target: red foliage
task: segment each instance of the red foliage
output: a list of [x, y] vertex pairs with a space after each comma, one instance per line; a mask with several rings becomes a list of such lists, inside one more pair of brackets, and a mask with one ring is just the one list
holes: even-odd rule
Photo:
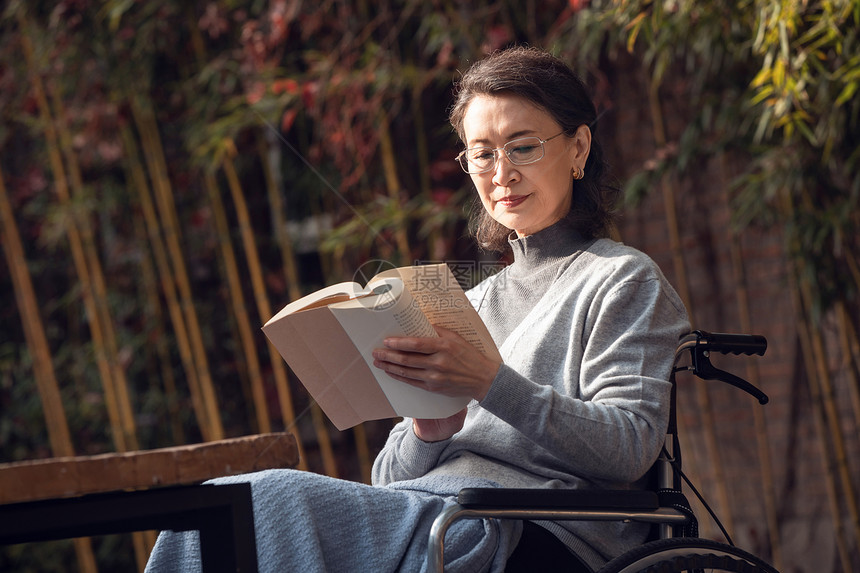
[[285, 93], [292, 95], [296, 95], [299, 93], [300, 89], [298, 82], [291, 78], [287, 78], [283, 79], [273, 81], [271, 88], [274, 95], [279, 95]]
[[285, 133], [289, 131], [294, 123], [298, 113], [295, 108], [291, 108], [286, 110], [282, 117], [280, 130]]
[[315, 81], [307, 82], [302, 85], [302, 97], [304, 108], [310, 109], [314, 107], [316, 101], [316, 97], [319, 91], [319, 84]]
[[444, 187], [434, 188], [431, 192], [431, 196], [435, 204], [441, 206], [446, 206], [454, 195], [454, 191], [452, 189]]
[[228, 32], [229, 28], [227, 20], [221, 12], [217, 3], [211, 1], [207, 6], [203, 16], [200, 17], [198, 24], [202, 31], [206, 32], [210, 38], [215, 39]]
[[486, 38], [482, 46], [483, 51], [487, 54], [502, 48], [513, 40], [513, 34], [511, 30], [508, 26], [500, 25], [494, 25], [486, 32]]

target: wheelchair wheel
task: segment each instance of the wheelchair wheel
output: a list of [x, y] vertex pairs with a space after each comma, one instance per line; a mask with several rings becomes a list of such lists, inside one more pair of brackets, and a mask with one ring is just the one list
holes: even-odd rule
[[653, 541], [633, 549], [609, 562], [596, 573], [677, 573], [685, 571], [697, 572], [778, 573], [775, 569], [760, 559], [742, 550], [726, 544], [699, 538], [676, 538]]

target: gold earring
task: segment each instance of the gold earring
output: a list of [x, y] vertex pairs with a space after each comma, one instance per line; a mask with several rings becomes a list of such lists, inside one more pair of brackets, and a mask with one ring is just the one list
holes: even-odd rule
[[576, 180], [581, 180], [584, 176], [584, 170], [580, 168], [576, 167], [574, 169], [573, 178]]

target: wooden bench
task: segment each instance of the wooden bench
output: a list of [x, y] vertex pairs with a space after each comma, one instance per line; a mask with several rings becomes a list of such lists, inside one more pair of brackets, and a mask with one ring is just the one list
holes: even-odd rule
[[249, 484], [213, 485], [200, 483], [211, 478], [251, 472], [264, 469], [294, 467], [299, 460], [294, 437], [287, 433], [272, 433], [199, 444], [143, 451], [39, 460], [0, 464], [0, 544], [8, 544], [148, 530], [196, 530], [200, 532], [203, 570], [207, 572], [237, 571], [252, 572], [257, 570], [256, 548], [250, 490]]

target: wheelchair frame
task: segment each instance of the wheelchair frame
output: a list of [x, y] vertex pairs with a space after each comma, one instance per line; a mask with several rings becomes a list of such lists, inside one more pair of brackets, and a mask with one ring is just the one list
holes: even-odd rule
[[[767, 339], [758, 335], [734, 334], [717, 334], [698, 330], [682, 337], [675, 353], [675, 359], [670, 379], [672, 383], [670, 418], [663, 450], [651, 470], [656, 476], [656, 490], [559, 490], [551, 489], [467, 488], [459, 492], [458, 502], [442, 511], [433, 524], [428, 540], [428, 571], [442, 573], [444, 569], [444, 537], [450, 526], [458, 520], [483, 518], [537, 520], [637, 521], [652, 524], [657, 527], [657, 540], [635, 548], [607, 563], [598, 573], [630, 573], [649, 570], [654, 565], [658, 571], [677, 571], [710, 566], [727, 567], [726, 571], [740, 571], [777, 573], [770, 565], [732, 545], [720, 543], [697, 538], [696, 520], [682, 491], [681, 475], [681, 461], [676, 419], [676, 371], [688, 371], [705, 380], [718, 380], [742, 389], [757, 398], [761, 404], [766, 404], [769, 398], [760, 390], [748, 382], [711, 364], [709, 357], [712, 352], [763, 356], [767, 347]], [[678, 367], [679, 360], [689, 352], [691, 365]]]

